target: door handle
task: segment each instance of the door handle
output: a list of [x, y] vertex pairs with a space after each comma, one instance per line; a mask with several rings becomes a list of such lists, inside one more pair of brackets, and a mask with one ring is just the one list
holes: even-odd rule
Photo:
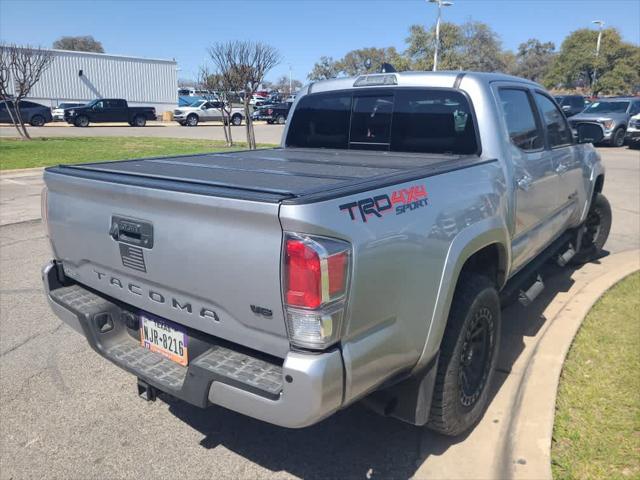
[[529, 175], [524, 175], [517, 180], [517, 184], [520, 189], [524, 191], [528, 191], [532, 185], [533, 180], [532, 177], [528, 176]]
[[561, 163], [555, 168], [556, 173], [561, 174], [565, 172], [569, 169], [569, 166], [567, 164]]

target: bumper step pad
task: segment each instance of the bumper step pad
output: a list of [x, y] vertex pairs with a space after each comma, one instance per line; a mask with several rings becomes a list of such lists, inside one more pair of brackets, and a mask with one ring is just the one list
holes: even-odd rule
[[161, 355], [142, 347], [137, 342], [127, 341], [112, 347], [105, 352], [106, 356], [110, 358], [115, 362], [131, 369], [137, 372], [139, 376], [152, 378], [158, 383], [173, 390], [180, 390], [182, 386], [188, 369], [168, 359]]
[[259, 390], [265, 391], [273, 395], [279, 395], [283, 388], [283, 372], [281, 367], [247, 355], [216, 345], [193, 361], [194, 364], [219, 376], [230, 379], [240, 384], [244, 384]]

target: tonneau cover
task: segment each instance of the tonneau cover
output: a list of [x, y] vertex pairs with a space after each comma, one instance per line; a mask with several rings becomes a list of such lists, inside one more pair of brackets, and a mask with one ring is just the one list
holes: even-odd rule
[[115, 182], [158, 188], [274, 202], [290, 199], [314, 198], [344, 194], [345, 189], [349, 191], [360, 185], [361, 189], [372, 188], [377, 183], [392, 183], [462, 168], [486, 161], [477, 156], [435, 155], [343, 150], [276, 148], [261, 150], [203, 154], [94, 163], [48, 168], [50, 172]]

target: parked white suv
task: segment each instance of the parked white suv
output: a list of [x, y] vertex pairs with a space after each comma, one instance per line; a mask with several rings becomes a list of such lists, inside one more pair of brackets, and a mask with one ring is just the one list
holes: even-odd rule
[[52, 116], [54, 121], [64, 121], [64, 110], [68, 108], [72, 108], [79, 107], [85, 105], [85, 103], [75, 102], [66, 102], [58, 104], [58, 106], [52, 109]]
[[627, 127], [626, 134], [626, 140], [631, 148], [640, 148], [640, 114], [632, 116]]
[[[223, 121], [223, 114], [221, 108], [221, 103], [216, 101], [199, 100], [188, 106], [180, 107], [174, 110], [174, 120], [183, 126], [197, 126], [199, 122], [212, 121]], [[243, 110], [240, 108], [232, 108], [231, 115], [231, 123], [235, 126], [241, 125], [243, 118]]]

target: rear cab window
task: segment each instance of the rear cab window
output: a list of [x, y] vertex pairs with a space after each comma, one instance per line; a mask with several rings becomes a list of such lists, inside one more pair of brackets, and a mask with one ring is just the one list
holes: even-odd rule
[[387, 88], [340, 91], [307, 95], [301, 98], [294, 112], [285, 143], [287, 147], [374, 150], [420, 153], [479, 154], [480, 148], [472, 108], [466, 96], [459, 90], [427, 88]]

